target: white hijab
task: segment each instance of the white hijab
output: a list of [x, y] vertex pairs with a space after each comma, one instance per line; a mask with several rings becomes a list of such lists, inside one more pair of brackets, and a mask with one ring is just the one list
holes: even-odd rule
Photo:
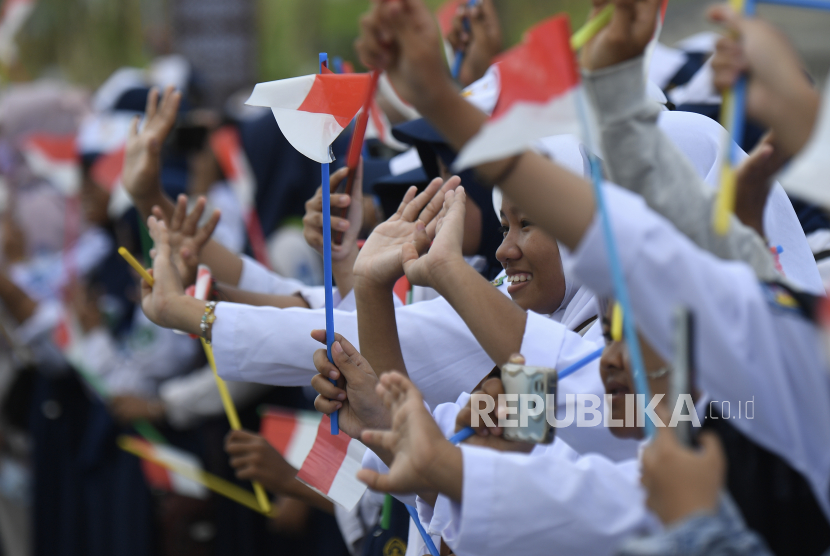
[[[818, 269], [802, 228], [788, 197], [781, 186], [776, 182], [770, 192], [764, 215], [764, 226], [769, 244], [774, 247], [780, 247], [779, 261], [786, 277], [805, 291], [822, 296], [824, 291]], [[674, 111], [660, 113], [658, 121], [659, 127], [688, 158], [706, 184], [714, 188], [718, 187], [724, 151], [722, 145], [727, 136], [725, 131], [718, 123], [707, 117], [695, 113]], [[740, 160], [749, 156], [741, 151]]]

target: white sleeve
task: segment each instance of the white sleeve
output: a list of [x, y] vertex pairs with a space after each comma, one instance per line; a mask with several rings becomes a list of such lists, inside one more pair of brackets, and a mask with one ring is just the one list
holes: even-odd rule
[[[695, 368], [699, 387], [715, 400], [730, 403], [732, 409], [753, 400], [753, 417], [733, 418], [730, 423], [761, 446], [781, 456], [810, 481], [826, 513], [830, 517], [830, 501], [827, 494], [830, 481], [830, 426], [830, 379], [817, 328], [785, 303], [776, 303], [777, 293], [759, 284], [750, 267], [743, 263], [721, 260], [695, 246], [664, 219], [647, 208], [640, 197], [610, 185], [605, 187], [609, 212], [638, 327], [656, 351], [668, 362], [672, 359], [672, 315], [677, 306], [686, 306], [692, 310], [695, 318]], [[610, 295], [613, 289], [599, 219], [595, 219], [574, 255], [574, 270], [583, 282], [599, 295]]]
[[[279, 309], [268, 307], [257, 307], [223, 302], [217, 304], [212, 339], [218, 370], [224, 379], [287, 386], [305, 386], [316, 373], [312, 361], [313, 352], [323, 346], [310, 337], [311, 329], [325, 329], [325, 312], [321, 309], [313, 310], [298, 308]], [[430, 407], [455, 400], [461, 392], [472, 390], [494, 365], [462, 320], [443, 298], [396, 308], [396, 316], [402, 351], [409, 376], [422, 393]], [[334, 309], [334, 329], [359, 349], [357, 313]]]
[[283, 295], [288, 296], [296, 294], [307, 286], [298, 280], [284, 277], [268, 269], [253, 259], [245, 255], [242, 255], [243, 268], [237, 288], [244, 290], [259, 293], [264, 293], [274, 295]]
[[600, 456], [579, 456], [562, 441], [558, 440], [544, 452], [537, 455], [505, 453], [473, 446], [462, 445], [463, 461], [463, 502], [459, 504], [449, 502], [442, 496], [442, 503], [451, 505], [452, 519], [441, 533], [446, 543], [460, 556], [482, 556], [512, 554], [613, 554], [620, 541], [631, 535], [655, 530], [657, 523], [645, 508], [645, 494], [639, 482], [639, 463], [636, 459], [617, 464]]
[[[177, 377], [167, 380], [160, 385], [159, 396], [164, 403], [167, 419], [173, 427], [181, 430], [193, 427], [205, 418], [224, 414], [224, 407], [216, 385], [216, 381], [211, 368], [207, 366], [181, 377]], [[268, 386], [250, 383], [227, 381], [226, 386], [237, 407], [243, 406], [268, 390]]]

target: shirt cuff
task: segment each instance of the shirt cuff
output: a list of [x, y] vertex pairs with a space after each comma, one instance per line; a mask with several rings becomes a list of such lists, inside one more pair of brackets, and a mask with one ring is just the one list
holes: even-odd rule
[[245, 255], [241, 256], [243, 267], [237, 287], [242, 290], [259, 293], [263, 293], [275, 295], [292, 295], [302, 290], [306, 286], [301, 282], [291, 278], [286, 278], [269, 270], [258, 262]]
[[598, 124], [603, 126], [628, 117], [634, 112], [648, 104], [646, 93], [646, 81], [644, 69], [644, 57], [640, 56], [633, 59], [600, 70], [583, 72], [583, 86], [595, 110]]
[[449, 517], [450, 525], [444, 528], [443, 537], [449, 546], [459, 553], [482, 554], [487, 553], [491, 543], [492, 521], [495, 515], [493, 509], [500, 506], [497, 496], [497, 489], [489, 486], [498, 484], [492, 450], [468, 445], [462, 445], [463, 472], [462, 503], [450, 502], [451, 513]]
[[560, 355], [566, 329], [564, 325], [546, 316], [528, 310], [520, 352], [529, 366], [555, 367]]

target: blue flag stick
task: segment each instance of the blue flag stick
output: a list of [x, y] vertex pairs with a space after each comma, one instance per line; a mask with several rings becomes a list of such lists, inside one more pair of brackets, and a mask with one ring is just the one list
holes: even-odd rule
[[[461, 68], [464, 58], [464, 50], [460, 50], [456, 52], [456, 55], [452, 70], [452, 75], [453, 79], [457, 80], [459, 76]], [[463, 20], [463, 27], [466, 33], [471, 33], [471, 27], [468, 19], [465, 17]], [[477, 4], [477, 0], [470, 0], [466, 3], [468, 7], [472, 7]]]
[[760, 3], [785, 6], [804, 8], [811, 9], [830, 10], [830, 1], [824, 0], [760, 0]]
[[[623, 311], [623, 331], [631, 361], [634, 381], [637, 394], [642, 394], [645, 400], [650, 399], [650, 392], [639, 342], [636, 332], [633, 315], [623, 271], [605, 202], [604, 193], [602, 188], [603, 178], [599, 159], [591, 151], [589, 158], [592, 182], [596, 204], [599, 215], [606, 247], [613, 286], [614, 294]], [[579, 94], [577, 99], [579, 116], [582, 123], [583, 132], [586, 146], [592, 151], [593, 143], [584, 94]], [[651, 419], [645, 419], [645, 431], [648, 438], [652, 437], [655, 431], [655, 426]]]
[[[332, 287], [332, 259], [331, 236], [330, 181], [330, 173], [329, 162], [321, 165], [323, 199], [322, 208], [323, 215], [324, 263], [325, 297], [326, 334], [327, 354], [329, 361], [333, 363], [331, 350], [334, 339], [333, 304]], [[339, 435], [339, 425], [338, 412], [331, 414], [331, 435]], [[319, 53], [320, 74], [327, 63], [327, 53]], [[330, 379], [332, 383], [336, 384], [335, 380]]]

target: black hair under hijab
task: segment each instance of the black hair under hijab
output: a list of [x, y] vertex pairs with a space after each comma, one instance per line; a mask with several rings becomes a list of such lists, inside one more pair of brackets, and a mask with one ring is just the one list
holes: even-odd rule
[[[502, 235], [499, 231], [500, 221], [492, 210], [492, 190], [477, 181], [474, 171], [470, 169], [458, 174], [467, 196], [477, 204], [481, 213], [481, 240], [476, 254], [486, 258], [486, 266], [480, 273], [491, 280], [502, 271], [502, 267], [496, 258], [495, 254], [503, 239]], [[441, 176], [437, 159], [450, 169], [457, 155], [441, 134], [422, 118], [395, 127], [392, 131], [394, 137], [400, 141], [416, 147], [428, 180]]]

